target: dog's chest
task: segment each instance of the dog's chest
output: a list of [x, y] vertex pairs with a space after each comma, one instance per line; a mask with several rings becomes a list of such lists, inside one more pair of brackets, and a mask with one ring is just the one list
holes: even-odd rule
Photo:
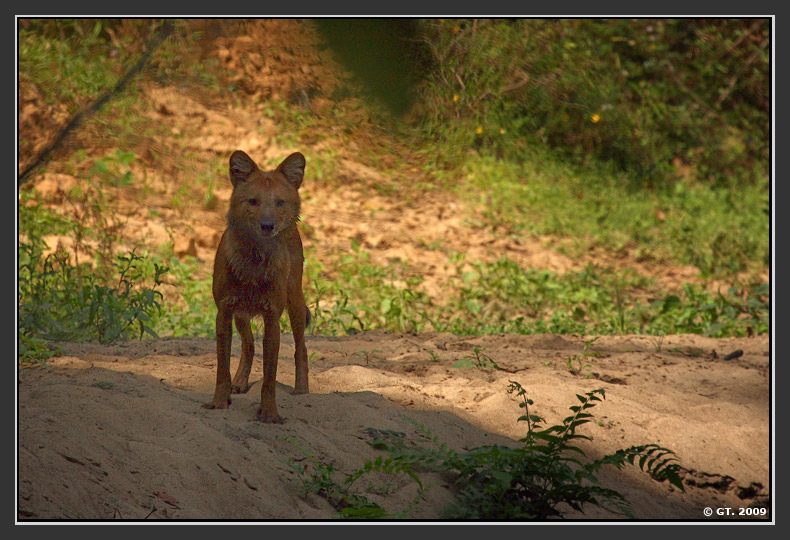
[[274, 253], [267, 257], [252, 257], [234, 256], [228, 261], [229, 281], [222, 303], [237, 310], [241, 310], [253, 313], [260, 313], [273, 309], [283, 310], [286, 297], [287, 283], [289, 275], [289, 264], [287, 252]]

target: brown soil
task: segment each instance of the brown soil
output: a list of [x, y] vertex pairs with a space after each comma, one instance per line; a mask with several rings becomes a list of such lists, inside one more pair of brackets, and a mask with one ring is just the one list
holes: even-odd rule
[[[321, 497], [301, 494], [301, 482], [287, 460], [308, 464], [307, 452], [346, 475], [381, 453], [369, 446], [368, 428], [399, 430], [420, 439], [407, 417], [425, 424], [442, 441], [459, 450], [496, 442], [512, 444], [525, 433], [516, 399], [506, 392], [509, 379], [520, 382], [534, 401], [536, 413], [557, 424], [566, 416], [578, 393], [604, 387], [608, 398], [593, 410], [596, 420], [582, 428], [592, 439], [584, 448], [592, 458], [633, 444], [656, 443], [674, 450], [687, 470], [684, 494], [633, 470], [604, 472], [600, 479], [626, 496], [640, 519], [704, 519], [702, 508], [764, 506], [770, 492], [769, 338], [717, 340], [698, 336], [668, 336], [661, 342], [646, 336], [601, 337], [593, 346], [586, 378], [569, 373], [565, 361], [584, 352], [584, 337], [502, 335], [461, 337], [445, 334], [400, 335], [371, 332], [342, 338], [309, 336], [312, 394], [292, 397], [286, 388], [293, 383], [292, 339], [284, 337], [280, 355], [278, 406], [287, 423], [278, 427], [254, 421], [261, 381], [224, 411], [206, 411], [199, 406], [210, 399], [215, 373], [215, 344], [208, 339], [164, 339], [113, 345], [63, 344], [48, 368], [19, 369], [18, 512], [19, 519], [331, 519], [337, 512]], [[419, 177], [418, 157], [377, 131], [370, 116], [349, 97], [343, 104], [356, 121], [356, 131], [339, 135], [332, 128], [333, 91], [351, 80], [331, 59], [310, 23], [282, 20], [229, 25], [207, 23], [203, 53], [228, 68], [237, 84], [239, 96], [205, 95], [183, 86], [144, 85], [145, 113], [160, 134], [139, 140], [135, 178], [146, 178], [146, 186], [111, 187], [108, 197], [116, 203], [125, 246], [145, 245], [153, 250], [171, 242], [178, 257], [195, 256], [209, 274], [231, 190], [224, 173], [218, 176], [213, 204], [204, 204], [206, 170], [215, 175], [214, 162], [224, 167], [232, 150], [243, 149], [258, 161], [278, 161], [297, 149], [307, 156], [307, 173], [302, 195], [305, 244], [320, 258], [331, 259], [357, 241], [380, 264], [398, 258], [424, 279], [422, 290], [437, 300], [455, 268], [448, 260], [452, 252], [466, 253], [469, 260], [492, 261], [506, 256], [527, 267], [566, 271], [594, 264], [634, 268], [671, 290], [697, 278], [696, 269], [641, 263], [621, 254], [592, 253], [574, 259], [555, 250], [558, 239], [501, 236], [479, 225], [477, 211], [446, 190], [423, 195], [431, 180]], [[44, 106], [37, 90], [20, 80], [20, 169], [54, 137], [66, 118], [61, 106]], [[316, 137], [292, 146], [277, 142], [280, 128], [262, 113], [268, 100], [286, 98], [317, 120]], [[73, 212], [68, 193], [80, 175], [63, 155], [29, 183], [52, 208]], [[434, 487], [408, 517], [435, 520], [453, 493], [448, 479], [426, 473], [424, 480]], [[311, 149], [334, 148], [336, 178], [328, 184], [310, 183]], [[411, 480], [382, 478], [393, 485], [387, 495], [366, 494], [393, 511], [405, 508], [416, 494]], [[482, 347], [501, 369], [452, 368], [476, 346]], [[74, 247], [72, 238], [51, 236], [51, 246]], [[569, 517], [612, 517], [591, 507], [584, 516], [569, 511]], [[381, 148], [381, 167], [364, 157]], [[727, 361], [725, 355], [740, 348], [744, 355]], [[98, 142], [88, 156], [102, 157]], [[397, 193], [376, 188], [398, 185]]]

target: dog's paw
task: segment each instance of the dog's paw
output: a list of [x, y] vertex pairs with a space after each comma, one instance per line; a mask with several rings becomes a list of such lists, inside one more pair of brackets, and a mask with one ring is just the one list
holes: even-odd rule
[[233, 383], [231, 388], [231, 392], [234, 394], [243, 394], [248, 392], [252, 385], [248, 383], [239, 384]]
[[259, 420], [264, 423], [284, 424], [284, 419], [278, 414], [276, 412], [266, 411], [262, 409], [259, 409], [256, 415]]
[[218, 402], [213, 401], [208, 403], [203, 404], [201, 407], [205, 409], [227, 409], [231, 404], [231, 400], [232, 399], [228, 398], [226, 403]]

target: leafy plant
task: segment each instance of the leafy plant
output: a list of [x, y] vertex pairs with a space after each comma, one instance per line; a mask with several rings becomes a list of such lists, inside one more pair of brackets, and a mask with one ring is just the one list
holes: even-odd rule
[[28, 356], [34, 351], [40, 351], [42, 340], [53, 341], [64, 340], [77, 341], [96, 340], [102, 343], [110, 343], [120, 339], [147, 334], [158, 337], [152, 326], [151, 315], [161, 309], [161, 293], [155, 288], [162, 284], [162, 276], [167, 272], [167, 268], [156, 265], [152, 288], [141, 284], [143, 276], [140, 266], [144, 258], [132, 252], [118, 257], [115, 262], [116, 281], [108, 282], [91, 273], [83, 272], [71, 265], [69, 256], [61, 251], [44, 256], [41, 242], [20, 243], [19, 296], [19, 329], [25, 345], [23, 355]]
[[585, 453], [577, 444], [590, 438], [577, 432], [578, 428], [592, 419], [591, 408], [605, 397], [602, 388], [576, 396], [580, 404], [569, 407], [572, 413], [560, 424], [544, 428], [545, 419], [529, 411], [533, 403], [519, 383], [511, 380], [508, 391], [521, 398], [519, 406], [525, 410], [518, 420], [527, 424], [527, 432], [519, 447], [494, 445], [475, 448], [462, 453], [451, 450], [422, 426], [421, 430], [434, 442], [435, 450], [423, 447], [409, 448], [402, 439], [388, 440], [379, 438], [371, 444], [385, 451], [399, 462], [451, 474], [458, 493], [446, 517], [461, 519], [501, 520], [514, 519], [545, 519], [563, 516], [564, 505], [581, 512], [589, 505], [602, 507], [633, 518], [631, 507], [623, 495], [612, 489], [601, 486], [595, 474], [606, 464], [620, 469], [626, 464], [637, 466], [658, 481], [667, 481], [680, 490], [684, 489], [679, 473], [681, 469], [672, 451], [654, 444], [639, 445], [620, 450], [593, 461], [583, 463]]
[[364, 360], [367, 366], [370, 362], [371, 358], [375, 358], [379, 357], [380, 359], [379, 353], [381, 353], [384, 351], [378, 350], [369, 351], [365, 350], [355, 351], [354, 356], [358, 356]]
[[43, 366], [47, 366], [46, 360], [57, 354], [56, 350], [48, 346], [48, 341], [28, 331], [19, 331], [18, 338], [18, 358], [21, 363], [28, 363], [35, 362]]
[[[325, 498], [339, 513], [339, 517], [354, 519], [379, 519], [404, 516], [393, 516], [377, 503], [369, 501], [365, 495], [352, 491], [352, 487], [360, 478], [373, 472], [381, 472], [389, 475], [406, 474], [415, 481], [420, 488], [415, 502], [422, 497], [422, 483], [408, 465], [393, 458], [384, 458], [380, 456], [366, 463], [359, 469], [350, 474], [346, 474], [339, 483], [333, 478], [336, 472], [333, 465], [320, 461], [302, 445], [292, 437], [284, 436], [280, 438], [292, 444], [301, 451], [307, 461], [290, 458], [288, 463], [301, 482], [303, 496], [312, 493]], [[371, 491], [383, 491], [377, 488], [370, 488]]]
[[582, 358], [577, 355], [573, 355], [566, 360], [566, 365], [570, 373], [576, 376], [581, 376], [584, 378], [588, 378], [592, 375], [590, 371], [584, 372], [591, 367], [590, 364], [583, 364]]
[[457, 368], [475, 368], [481, 370], [500, 369], [496, 362], [487, 355], [483, 353], [481, 349], [477, 346], [473, 346], [473, 355], [468, 355], [451, 366]]
[[592, 372], [586, 370], [591, 367], [590, 364], [583, 364], [585, 358], [597, 355], [595, 352], [588, 352], [589, 347], [600, 337], [596, 337], [586, 341], [583, 349], [582, 358], [578, 355], [573, 355], [566, 360], [566, 365], [570, 373], [576, 376], [581, 376], [584, 378], [589, 378], [593, 375]]
[[326, 263], [321, 262], [310, 251], [306, 255], [306, 265], [305, 272], [307, 285], [305, 292], [314, 320], [311, 331], [317, 334], [353, 334], [365, 329], [380, 328], [401, 331], [420, 331], [425, 324], [421, 311], [429, 301], [426, 294], [415, 290], [421, 279], [402, 276], [405, 270], [401, 265], [380, 266], [371, 262], [369, 253], [363, 250], [357, 242], [352, 241], [351, 250], [332, 261], [333, 271], [332, 279], [327, 279]]
[[730, 287], [726, 293], [718, 292], [713, 296], [689, 283], [683, 286], [683, 295], [668, 294], [654, 301], [648, 306], [635, 306], [635, 314], [644, 320], [643, 324], [649, 333], [656, 334], [689, 333], [703, 334], [714, 337], [754, 335], [767, 332], [770, 324], [770, 289], [768, 283], [759, 283], [751, 285]]
[[323, 285], [316, 280], [313, 284], [311, 295], [313, 299], [310, 309], [313, 319], [310, 330], [314, 334], [322, 334], [335, 335], [339, 329], [342, 334], [347, 335], [357, 333], [365, 328], [365, 324], [359, 316], [357, 307], [349, 304], [349, 297], [344, 290], [337, 291], [338, 296], [329, 304], [322, 304], [325, 294], [330, 291], [329, 287]]

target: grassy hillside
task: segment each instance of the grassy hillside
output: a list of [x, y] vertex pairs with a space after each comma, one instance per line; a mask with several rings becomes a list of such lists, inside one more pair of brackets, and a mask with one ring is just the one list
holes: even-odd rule
[[[401, 22], [397, 70], [404, 70], [407, 112], [396, 115], [351, 51], [331, 48], [334, 36], [311, 21], [169, 21], [167, 38], [152, 51], [163, 24], [158, 20], [19, 21], [20, 172], [34, 162], [75, 115], [86, 111], [150, 50], [146, 66], [95, 113], [85, 113], [80, 124], [20, 186], [19, 223], [20, 330], [23, 357], [46, 357], [46, 342], [59, 339], [115, 339], [139, 335], [213, 335], [210, 277], [211, 230], [221, 230], [230, 140], [274, 149], [299, 148], [307, 155], [310, 183], [303, 229], [307, 244], [306, 297], [316, 316], [313, 332], [328, 334], [378, 328], [402, 331], [609, 333], [704, 333], [718, 337], [768, 332], [770, 244], [769, 154], [770, 26], [766, 20], [433, 20]], [[440, 225], [449, 218], [432, 214], [440, 200], [462, 233], [416, 240], [412, 229], [375, 243], [342, 221], [320, 221], [345, 189], [364, 196], [354, 208], [362, 221], [399, 217], [409, 207]], [[495, 246], [527, 243], [569, 263], [563, 268], [534, 266], [515, 251], [493, 249], [477, 258], [469, 246], [481, 238]], [[201, 224], [209, 231], [183, 247], [179, 238]], [[403, 242], [402, 256], [386, 252], [386, 243]], [[435, 256], [439, 269], [426, 274], [421, 264]], [[275, 151], [264, 159], [273, 165], [280, 157]], [[161, 223], [162, 237], [151, 236]]]

